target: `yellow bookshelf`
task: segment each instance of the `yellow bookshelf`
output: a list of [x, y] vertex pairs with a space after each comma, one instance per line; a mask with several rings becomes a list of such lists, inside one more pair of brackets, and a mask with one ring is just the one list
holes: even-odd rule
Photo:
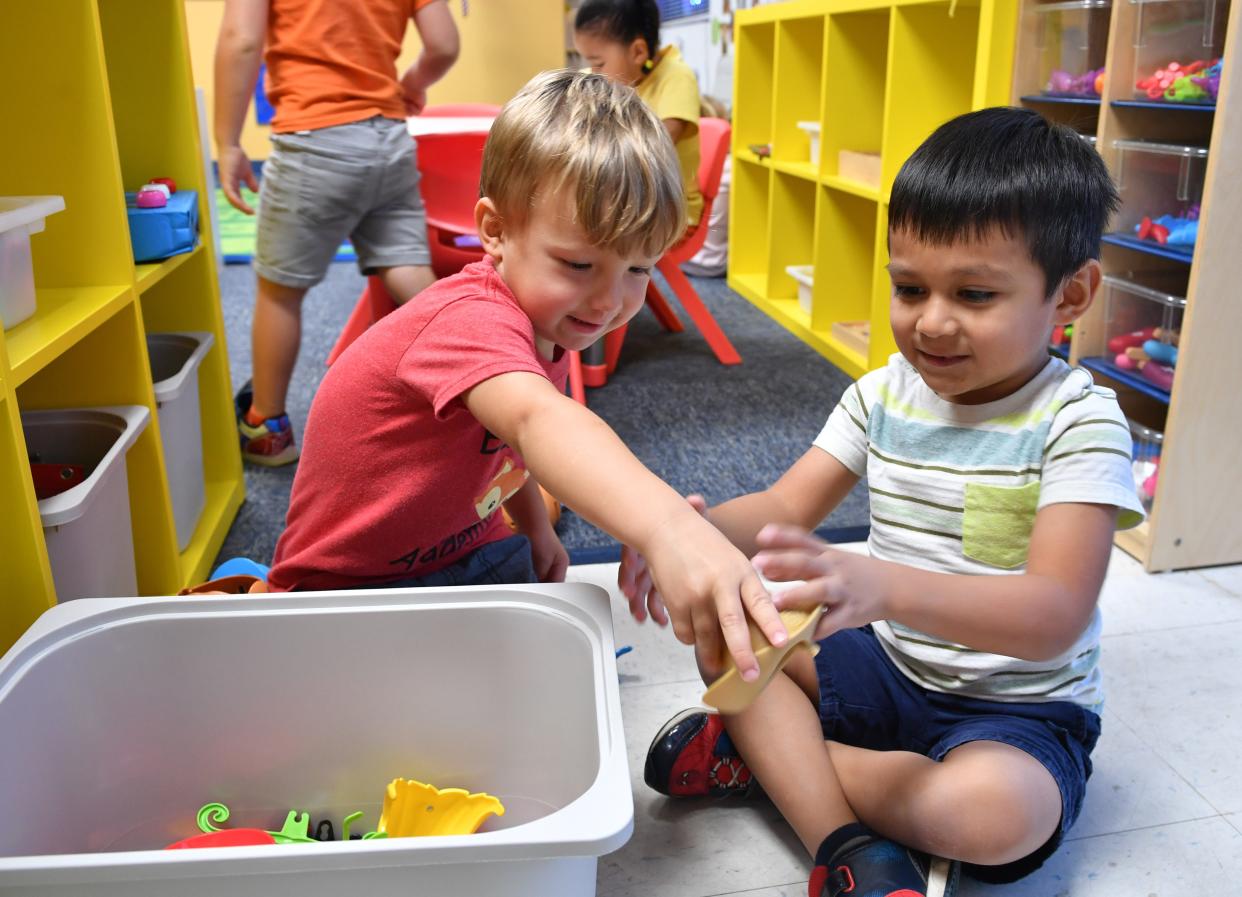
[[[0, 505], [5, 511], [0, 537], [0, 651], [6, 649], [56, 598], [20, 421], [22, 410], [136, 403], [150, 409], [152, 421], [126, 456], [138, 589], [144, 595], [168, 594], [205, 577], [243, 498], [242, 471], [231, 411], [231, 391], [209, 216], [210, 192], [202, 159], [182, 0], [64, 0], [51, 4], [8, 4], [0, 31], [0, 70], [14, 88], [0, 93], [0, 120], [6, 121], [6, 136], [0, 140], [0, 195], [56, 194], [65, 197], [65, 210], [47, 218], [45, 232], [32, 238], [37, 302], [35, 316], [0, 335]], [[177, 547], [145, 339], [148, 331], [209, 330], [216, 339], [199, 372], [208, 502], [191, 544], [181, 553]], [[173, 177], [179, 188], [199, 191], [200, 246], [194, 251], [156, 264], [134, 265], [130, 248], [123, 193], [156, 176]]]
[[[940, 123], [965, 111], [1008, 102], [1018, 5], [1008, 0], [792, 0], [737, 13], [732, 186], [729, 285], [852, 377], [882, 365], [895, 348], [888, 325], [887, 198], [895, 174], [908, 155]], [[840, 168], [841, 151], [879, 156], [879, 180], [871, 184]], [[793, 264], [816, 266], [810, 314], [797, 303], [797, 285], [784, 269]], [[871, 335], [865, 353], [834, 335], [833, 324], [867, 321]], [[809, 140], [799, 121], [820, 123], [819, 164], [811, 162]], [[751, 149], [757, 145], [770, 145], [772, 155], [764, 160]]]
[[1115, 389], [1128, 418], [1163, 434], [1158, 484], [1146, 523], [1117, 535], [1116, 544], [1153, 572], [1242, 562], [1242, 528], [1238, 524], [1242, 498], [1242, 479], [1230, 460], [1242, 441], [1242, 409], [1235, 384], [1242, 382], [1242, 354], [1235, 350], [1236, 336], [1242, 329], [1242, 305], [1236, 301], [1235, 261], [1242, 216], [1242, 88], [1235, 75], [1242, 38], [1242, 3], [1233, 2], [1226, 25], [1220, 94], [1214, 108], [1152, 107], [1134, 103], [1135, 36], [1142, 7], [1131, 0], [1113, 0], [1092, 24], [1091, 46], [1104, 43], [1104, 90], [1097, 103], [1066, 103], [1033, 94], [1046, 76], [1040, 67], [1035, 18], [1041, 4], [1024, 0], [1012, 99], [1097, 139], [1095, 144], [1117, 180], [1123, 171], [1116, 140], [1144, 140], [1209, 148], [1198, 234], [1192, 261], [1173, 260], [1105, 240], [1100, 258], [1105, 273], [1139, 281], [1156, 276], [1186, 300], [1173, 392], [1158, 399], [1102, 372], [1092, 361], [1107, 354], [1106, 309], [1100, 295], [1086, 316], [1075, 325], [1069, 360], [1089, 366], [1096, 381]]

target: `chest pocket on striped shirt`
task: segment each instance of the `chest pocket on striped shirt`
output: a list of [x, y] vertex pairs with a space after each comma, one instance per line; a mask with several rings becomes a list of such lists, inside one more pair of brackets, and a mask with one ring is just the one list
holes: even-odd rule
[[1027, 560], [1030, 540], [1040, 492], [1040, 483], [1036, 481], [1016, 487], [966, 483], [963, 519], [963, 553], [968, 557], [985, 564], [1008, 569], [1023, 565]]

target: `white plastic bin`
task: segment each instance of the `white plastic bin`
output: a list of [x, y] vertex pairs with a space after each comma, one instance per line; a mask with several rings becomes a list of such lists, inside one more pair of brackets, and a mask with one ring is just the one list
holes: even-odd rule
[[84, 481], [64, 492], [42, 500], [38, 504], [58, 601], [91, 597], [136, 596], [137, 588], [125, 454], [148, 423], [149, 410], [142, 406], [105, 407], [23, 412], [21, 418], [29, 461], [81, 465], [88, 471]]
[[814, 277], [814, 265], [791, 265], [786, 267], [786, 273], [798, 283], [798, 300], [801, 307], [807, 314], [811, 314]]
[[819, 122], [815, 121], [799, 121], [796, 126], [805, 132], [809, 139], [809, 161], [815, 165], [819, 165], [820, 153], [820, 146], [821, 128]]
[[26, 196], [6, 197], [0, 196], [0, 324], [7, 330], [33, 315], [36, 305], [30, 236], [43, 231], [46, 217], [65, 208], [63, 196]]
[[157, 333], [147, 335], [147, 345], [158, 411], [158, 422], [163, 448], [166, 473], [172, 502], [179, 550], [184, 551], [192, 538], [205, 504], [205, 487], [198, 373], [199, 366], [215, 340], [209, 332]]
[[[0, 807], [0, 894], [28, 897], [160, 897], [400, 895], [586, 897], [595, 893], [597, 858], [624, 845], [632, 831], [633, 809], [607, 592], [586, 584], [82, 601], [50, 609], [0, 661]], [[343, 815], [362, 810], [354, 831], [374, 829], [386, 784], [396, 776], [494, 794], [507, 808], [474, 835], [183, 850], [158, 849], [194, 833], [198, 807], [217, 800], [232, 810], [225, 827], [278, 830], [290, 809], [333, 820], [339, 838]]]

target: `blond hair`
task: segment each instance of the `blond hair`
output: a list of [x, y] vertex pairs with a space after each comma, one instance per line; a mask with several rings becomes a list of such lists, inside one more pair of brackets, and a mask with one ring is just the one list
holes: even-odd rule
[[592, 243], [623, 255], [638, 251], [645, 256], [658, 257], [683, 234], [686, 217], [682, 182], [675, 149], [664, 126], [631, 89], [601, 75], [563, 70], [537, 74], [503, 109], [492, 127], [484, 150], [479, 193], [491, 199], [504, 221], [522, 227], [538, 194], [574, 190], [576, 222]]

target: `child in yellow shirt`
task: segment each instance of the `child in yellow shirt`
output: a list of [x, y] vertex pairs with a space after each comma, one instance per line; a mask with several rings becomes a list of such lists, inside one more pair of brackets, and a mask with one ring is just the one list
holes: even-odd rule
[[700, 94], [695, 73], [683, 59], [677, 47], [670, 44], [659, 49], [660, 14], [655, 0], [585, 0], [576, 14], [574, 28], [574, 46], [593, 71], [633, 87], [644, 102], [662, 120], [672, 139], [677, 153], [686, 202], [688, 230], [698, 224], [704, 204], [698, 185]]

